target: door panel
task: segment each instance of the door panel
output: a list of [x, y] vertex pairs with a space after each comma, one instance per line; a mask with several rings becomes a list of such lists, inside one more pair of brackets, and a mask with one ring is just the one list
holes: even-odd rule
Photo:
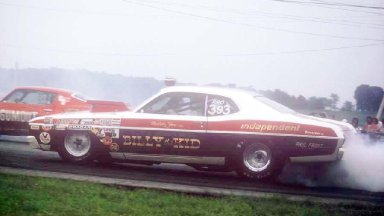
[[120, 136], [121, 150], [123, 151], [139, 153], [166, 154], [193, 155], [198, 155], [202, 149], [204, 151], [204, 146], [206, 131], [206, 116], [184, 116], [172, 115], [150, 114], [140, 114], [135, 114], [135, 118], [123, 118], [121, 124]]
[[125, 151], [146, 153], [184, 155], [198, 155], [205, 151], [205, 140], [207, 120], [205, 114], [205, 106], [207, 98], [205, 94], [182, 92], [173, 92], [171, 93], [166, 93], [157, 97], [141, 108], [137, 112], [122, 120], [122, 137], [124, 141], [122, 147]]

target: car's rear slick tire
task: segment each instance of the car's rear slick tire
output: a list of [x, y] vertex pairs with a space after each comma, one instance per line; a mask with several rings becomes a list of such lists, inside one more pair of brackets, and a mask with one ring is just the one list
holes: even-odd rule
[[82, 132], [72, 132], [70, 133], [69, 133], [64, 137], [62, 141], [63, 141], [58, 147], [58, 152], [61, 158], [66, 161], [70, 162], [81, 163], [90, 161], [94, 159], [95, 153], [95, 148], [90, 135], [88, 134], [90, 133]]
[[278, 154], [275, 153], [272, 148], [262, 143], [252, 143], [254, 144], [247, 145], [241, 153], [237, 163], [237, 167], [236, 172], [241, 177], [250, 179], [267, 180], [276, 178], [279, 173], [279, 171], [283, 165], [281, 158], [278, 158]]

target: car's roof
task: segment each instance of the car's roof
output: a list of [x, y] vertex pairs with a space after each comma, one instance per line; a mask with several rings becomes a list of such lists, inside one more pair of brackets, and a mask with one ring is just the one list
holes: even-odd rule
[[162, 89], [159, 93], [179, 92], [190, 92], [208, 94], [216, 94], [229, 97], [234, 97], [248, 95], [246, 96], [253, 95], [260, 95], [255, 92], [245, 90], [241, 89], [228, 87], [229, 88], [223, 87], [203, 86], [170, 86], [172, 87], [167, 87]]
[[75, 93], [69, 90], [56, 88], [49, 87], [33, 86], [18, 86], [20, 87], [16, 87], [15, 90], [33, 90], [49, 92], [54, 93], [61, 93], [71, 94]]

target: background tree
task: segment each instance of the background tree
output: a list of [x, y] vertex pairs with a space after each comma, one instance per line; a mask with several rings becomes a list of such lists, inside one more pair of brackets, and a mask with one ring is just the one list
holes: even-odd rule
[[339, 99], [340, 99], [338, 95], [334, 93], [333, 92], [330, 96], [331, 102], [330, 107], [334, 109], [337, 109], [337, 105], [339, 101]]
[[358, 86], [355, 91], [354, 95], [356, 102], [356, 108], [358, 111], [362, 111], [375, 112], [377, 111], [379, 107], [384, 94], [383, 88], [375, 86], [371, 86], [364, 84], [359, 86]]
[[367, 111], [368, 103], [369, 87], [371, 86], [363, 84], [359, 86], [358, 86], [355, 91], [354, 93], [354, 97], [356, 101], [356, 109], [360, 111]]
[[326, 98], [322, 97], [310, 97], [308, 101], [308, 108], [314, 110], [322, 110], [326, 108], [324, 107], [326, 107], [328, 103]]
[[353, 103], [350, 101], [345, 101], [341, 108], [342, 111], [349, 111], [349, 112], [353, 111]]
[[300, 95], [296, 98], [295, 103], [293, 108], [296, 109], [307, 109], [308, 107], [308, 102], [306, 98], [304, 96]]
[[376, 86], [371, 86], [370, 89], [369, 93], [370, 101], [369, 99], [370, 105], [370, 109], [375, 112], [377, 112], [379, 108], [381, 102], [383, 98], [384, 92], [383, 88]]

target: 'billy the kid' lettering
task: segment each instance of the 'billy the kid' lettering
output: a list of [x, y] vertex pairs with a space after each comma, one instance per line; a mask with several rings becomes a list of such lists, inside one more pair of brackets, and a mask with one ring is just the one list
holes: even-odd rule
[[201, 143], [199, 139], [191, 138], [177, 137], [173, 137], [151, 136], [142, 136], [128, 135], [124, 135], [123, 138], [124, 140], [123, 145], [127, 146], [148, 147], [152, 147], [159, 148], [167, 146], [170, 146], [174, 148], [183, 149], [199, 149]]

